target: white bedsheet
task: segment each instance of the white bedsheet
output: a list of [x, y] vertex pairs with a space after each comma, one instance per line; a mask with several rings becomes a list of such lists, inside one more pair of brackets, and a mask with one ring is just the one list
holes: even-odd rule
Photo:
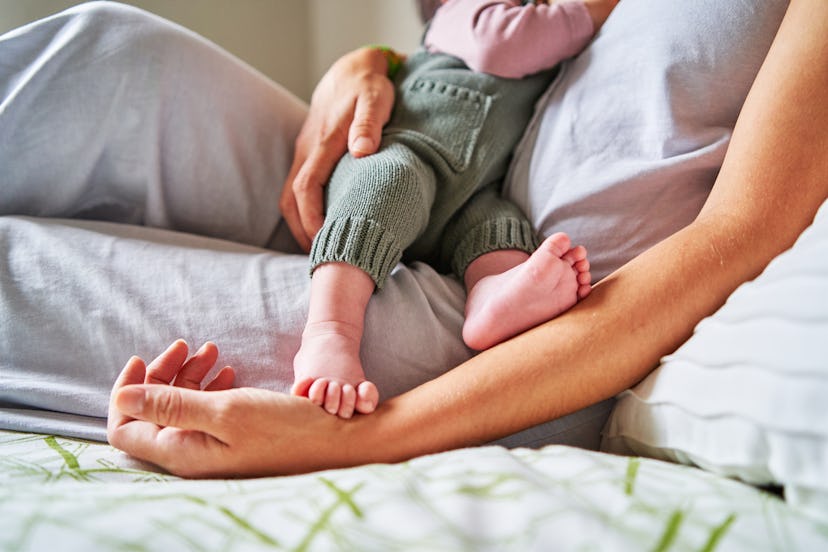
[[239, 480], [186, 481], [158, 473], [105, 445], [40, 435], [0, 432], [0, 549], [21, 552], [35, 550], [228, 550], [421, 550], [431, 552], [441, 550], [598, 550], [811, 551], [828, 549], [828, 524], [807, 517], [770, 493], [696, 469], [653, 460], [627, 458], [556, 445], [537, 450], [490, 447], [466, 449], [424, 457], [396, 465], [372, 465], [300, 476]]

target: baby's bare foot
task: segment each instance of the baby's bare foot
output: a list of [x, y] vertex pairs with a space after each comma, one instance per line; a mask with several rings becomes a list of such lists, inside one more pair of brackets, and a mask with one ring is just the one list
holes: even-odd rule
[[313, 403], [324, 408], [328, 412], [343, 418], [349, 418], [356, 412], [365, 414], [373, 412], [378, 403], [379, 396], [377, 388], [373, 383], [366, 380], [359, 356], [359, 340], [349, 335], [349, 328], [335, 322], [313, 324], [305, 328], [300, 349], [294, 360], [294, 368], [295, 380], [291, 390], [292, 394], [309, 398]]
[[581, 245], [572, 249], [569, 237], [563, 233], [556, 233], [545, 240], [535, 252], [523, 263], [502, 273], [484, 277], [477, 282], [469, 292], [466, 305], [466, 317], [463, 329], [463, 339], [468, 346], [477, 350], [484, 350], [538, 324], [553, 318], [571, 307], [591, 291], [591, 277], [585, 249]]

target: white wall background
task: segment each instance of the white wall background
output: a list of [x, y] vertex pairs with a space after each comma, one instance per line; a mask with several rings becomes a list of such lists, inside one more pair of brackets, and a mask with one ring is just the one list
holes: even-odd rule
[[[386, 44], [404, 52], [411, 52], [417, 47], [422, 29], [414, 0], [125, 0], [130, 4], [143, 8], [183, 25], [203, 35], [241, 58], [303, 98], [308, 99], [315, 84], [330, 64], [342, 54], [361, 45], [372, 43]], [[79, 3], [75, 0], [0, 0], [0, 34], [39, 18], [47, 16]]]

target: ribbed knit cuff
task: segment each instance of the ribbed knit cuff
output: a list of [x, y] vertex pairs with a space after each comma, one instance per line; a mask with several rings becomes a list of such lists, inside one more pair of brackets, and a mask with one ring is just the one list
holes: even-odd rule
[[530, 254], [538, 247], [539, 242], [531, 225], [528, 221], [512, 217], [489, 220], [476, 226], [463, 239], [455, 250], [452, 257], [451, 266], [453, 272], [462, 281], [467, 268], [472, 261], [483, 254], [498, 250], [509, 249], [515, 249], [524, 251]]
[[310, 274], [320, 265], [329, 262], [345, 262], [363, 270], [373, 279], [378, 289], [382, 287], [389, 273], [402, 257], [402, 250], [393, 237], [375, 222], [364, 218], [341, 218], [326, 222], [315, 238], [310, 253], [311, 266]]

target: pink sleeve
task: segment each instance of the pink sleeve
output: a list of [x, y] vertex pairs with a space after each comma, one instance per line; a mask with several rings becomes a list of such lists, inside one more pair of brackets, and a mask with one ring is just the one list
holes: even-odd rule
[[574, 56], [584, 48], [594, 34], [594, 25], [584, 4], [579, 1], [564, 1], [551, 4], [523, 5], [513, 0], [450, 0], [439, 8], [432, 21], [424, 40], [425, 47], [432, 52], [449, 54], [460, 58], [473, 70], [509, 78], [520, 78], [552, 67], [564, 59]]

